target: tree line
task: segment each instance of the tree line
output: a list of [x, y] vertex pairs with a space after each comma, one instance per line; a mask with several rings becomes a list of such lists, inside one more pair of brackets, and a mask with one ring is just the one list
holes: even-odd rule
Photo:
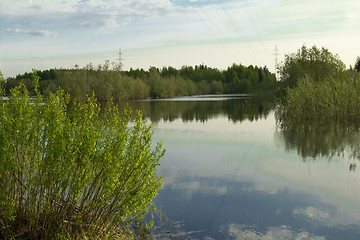
[[[127, 71], [120, 71], [116, 67], [110, 68], [109, 61], [105, 61], [105, 65], [99, 65], [96, 69], [91, 63], [80, 69], [77, 65], [72, 69], [52, 69], [36, 72], [40, 78], [39, 85], [39, 89], [45, 96], [55, 92], [59, 87], [69, 94], [73, 99], [84, 100], [93, 93], [100, 102], [112, 99], [116, 101], [149, 98], [167, 98], [179, 96], [184, 96], [210, 94], [244, 93], [270, 91], [276, 88], [277, 83], [275, 75], [269, 71], [267, 67], [260, 67], [251, 65], [247, 67], [240, 64], [234, 64], [225, 70], [221, 70], [209, 67], [205, 65], [187, 66], [177, 69], [170, 67], [157, 68], [152, 66], [148, 70], [140, 69], [131, 69]], [[8, 93], [12, 87], [13, 88], [21, 83], [25, 84], [29, 92], [33, 91], [33, 86], [32, 73], [20, 74], [13, 78], [8, 78], [5, 84], [5, 89]]]

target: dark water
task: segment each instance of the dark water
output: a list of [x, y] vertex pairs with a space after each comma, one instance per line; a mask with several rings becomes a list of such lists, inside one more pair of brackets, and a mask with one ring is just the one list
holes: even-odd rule
[[158, 173], [164, 175], [164, 185], [154, 203], [162, 214], [162, 221], [157, 220], [155, 226], [156, 239], [360, 239], [360, 169], [356, 169], [360, 148], [360, 136], [358, 128], [336, 124], [311, 124], [281, 128], [277, 126], [275, 118], [275, 104], [268, 98], [244, 95], [192, 97], [165, 100], [132, 102], [132, 107], [142, 109], [145, 117], [155, 122], [154, 136], [156, 141], [162, 141], [167, 152]]

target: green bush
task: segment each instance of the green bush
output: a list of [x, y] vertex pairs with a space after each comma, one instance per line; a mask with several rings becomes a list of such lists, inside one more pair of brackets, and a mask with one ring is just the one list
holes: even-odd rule
[[334, 55], [325, 48], [319, 49], [314, 46], [308, 49], [304, 46], [295, 54], [287, 55], [284, 63], [280, 68], [280, 72], [282, 83], [282, 87], [279, 92], [281, 103], [277, 112], [277, 119], [282, 123], [286, 122], [291, 124], [295, 124], [313, 120], [326, 122], [330, 120], [341, 122], [352, 122], [360, 120], [360, 92], [359, 75], [352, 69], [345, 71], [345, 66], [338, 56]]
[[[156, 175], [155, 171], [164, 152], [160, 143], [152, 147], [152, 127], [144, 122], [140, 113], [132, 123], [129, 109], [120, 116], [117, 107], [111, 104], [100, 114], [100, 108], [93, 96], [82, 102], [73, 102], [72, 109], [68, 110], [70, 96], [59, 90], [44, 100], [38, 90], [36, 98], [31, 98], [23, 84], [11, 90], [8, 102], [3, 100], [0, 107], [0, 239], [48, 239], [119, 238], [131, 234], [129, 228], [135, 219], [141, 221], [162, 184], [162, 178]], [[4, 89], [0, 88], [0, 94], [4, 97]]]
[[360, 107], [359, 103], [360, 99], [360, 88], [359, 79], [355, 80], [346, 80], [329, 79], [326, 81], [316, 82], [312, 81], [308, 78], [300, 79], [296, 88], [288, 88], [286, 101], [281, 104], [278, 110], [278, 119], [281, 121], [286, 121], [292, 123], [298, 123], [315, 120], [320, 121], [326, 121], [330, 120], [335, 121], [358, 121], [360, 118]]

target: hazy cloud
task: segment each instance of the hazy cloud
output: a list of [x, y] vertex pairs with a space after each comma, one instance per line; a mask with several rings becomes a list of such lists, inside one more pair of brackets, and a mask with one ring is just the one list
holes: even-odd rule
[[297, 208], [293, 210], [294, 217], [295, 216], [300, 216], [305, 217], [311, 220], [313, 220], [324, 221], [324, 220], [329, 218], [330, 216], [330, 214], [329, 213], [314, 207], [308, 207], [304, 208]]
[[296, 231], [292, 229], [288, 226], [283, 226], [271, 227], [267, 229], [264, 233], [257, 230], [255, 227], [246, 225], [236, 224], [230, 224], [225, 228], [228, 232], [232, 239], [264, 240], [283, 240], [287, 239], [306, 240], [304, 239], [311, 240], [325, 240], [326, 238], [322, 236], [317, 236], [305, 231]]
[[[187, 53], [174, 48], [174, 50], [181, 58], [159, 58], [158, 52], [147, 61], [143, 56], [132, 63], [136, 66], [141, 62], [152, 65], [157, 61], [162, 65], [186, 63], [190, 61], [207, 61], [222, 65], [226, 62], [236, 62], [271, 65], [273, 60], [270, 54], [275, 43], [279, 45], [284, 54], [305, 43], [321, 45], [326, 44], [321, 38], [326, 36], [327, 44], [334, 44], [328, 48], [338, 47], [337, 52], [344, 58], [346, 64], [353, 63], [356, 56], [349, 46], [356, 46], [360, 27], [359, 22], [360, 1], [352, 0], [330, 0], [325, 3], [319, 0], [295, 0], [291, 1], [279, 0], [258, 1], [240, 0], [88, 0], [0, 0], [0, 49], [2, 57], [11, 58], [16, 55], [27, 55], [21, 48], [29, 48], [29, 38], [42, 36], [42, 43], [35, 41], [30, 43], [41, 46], [45, 55], [51, 54], [64, 54], [65, 48], [68, 53], [84, 51], [85, 53], [97, 51], [115, 48], [147, 49], [174, 46], [189, 49]], [[201, 57], [188, 47], [193, 45], [205, 47], [212, 45], [211, 50], [202, 50]], [[219, 53], [219, 57], [207, 52], [214, 52], [214, 46]], [[14, 39], [15, 34], [21, 34], [23, 38]], [[56, 45], [53, 40], [56, 35]], [[315, 36], [320, 39], [311, 38]]]
[[50, 1], [44, 2], [38, 1], [26, 2], [13, 2], [9, 0], [5, 0], [1, 5], [0, 16], [5, 16], [9, 22], [15, 25], [20, 26], [38, 25], [51, 26], [58, 28], [81, 27], [102, 27], [109, 28], [144, 20], [154, 19], [184, 11], [181, 7], [175, 6], [168, 1], [153, 0], [149, 1], [142, 0], [128, 1], [117, 1], [113, 0], [105, 1], [82, 1], [76, 2], [68, 0], [60, 1]]
[[170, 184], [170, 188], [174, 190], [180, 190], [187, 196], [185, 197], [190, 197], [195, 193], [200, 193], [198, 192], [209, 194], [222, 196], [227, 194], [228, 190], [227, 186], [224, 186], [220, 184], [209, 184], [205, 182], [199, 181], [185, 181], [187, 182], [176, 183], [172, 183]]
[[44, 30], [26, 30], [17, 28], [15, 29], [7, 29], [6, 32], [13, 33], [19, 33], [31, 35], [36, 36], [53, 37], [57, 36], [57, 33], [55, 32]]

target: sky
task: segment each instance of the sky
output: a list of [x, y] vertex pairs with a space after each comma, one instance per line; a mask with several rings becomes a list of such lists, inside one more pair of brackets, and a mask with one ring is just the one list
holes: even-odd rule
[[177, 68], [202, 64], [220, 69], [225, 69], [233, 64], [266, 66], [274, 73], [276, 59], [279, 65], [284, 59], [285, 54], [295, 53], [302, 45], [324, 47], [338, 56], [348, 67], [353, 66], [360, 53], [360, 1], [355, 0], [198, 0], [34, 0], [0, 0], [0, 69], [5, 77], [12, 77], [25, 72], [30, 72], [33, 67], [40, 70], [55, 68], [72, 68], [76, 65], [82, 66], [91, 63], [95, 66], [102, 64], [107, 60], [118, 63], [120, 49], [124, 71], [133, 68], [142, 68], [171, 66]]

